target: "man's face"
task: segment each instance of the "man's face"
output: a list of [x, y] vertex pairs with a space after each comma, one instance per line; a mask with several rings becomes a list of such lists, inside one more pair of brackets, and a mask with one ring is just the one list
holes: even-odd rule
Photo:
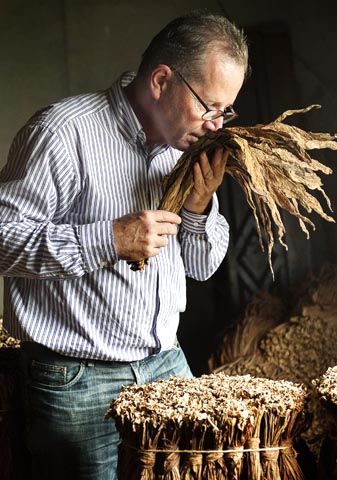
[[[223, 117], [208, 122], [202, 119], [205, 109], [183, 81], [174, 81], [175, 72], [174, 71], [170, 81], [160, 100], [156, 117], [157, 130], [161, 137], [161, 143], [166, 143], [180, 150], [185, 150], [194, 143], [209, 130], [214, 131], [222, 127], [223, 123]], [[229, 105], [233, 104], [243, 83], [245, 74], [244, 67], [230, 60], [225, 63], [220, 53], [212, 52], [207, 58], [204, 65], [205, 81], [202, 83], [188, 82], [199, 96], [210, 108], [223, 110]]]

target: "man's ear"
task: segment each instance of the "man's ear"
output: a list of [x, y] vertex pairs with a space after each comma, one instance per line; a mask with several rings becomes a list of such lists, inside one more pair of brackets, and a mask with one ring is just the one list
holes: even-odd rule
[[156, 100], [158, 100], [167, 87], [168, 82], [171, 78], [173, 73], [171, 69], [166, 65], [160, 64], [153, 70], [150, 79], [150, 85], [152, 97]]

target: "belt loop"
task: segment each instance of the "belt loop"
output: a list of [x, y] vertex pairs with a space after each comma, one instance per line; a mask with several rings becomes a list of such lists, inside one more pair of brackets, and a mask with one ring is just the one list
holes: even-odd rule
[[137, 384], [140, 384], [144, 382], [141, 382], [141, 376], [139, 366], [139, 361], [135, 361], [130, 363], [131, 369], [132, 370]]

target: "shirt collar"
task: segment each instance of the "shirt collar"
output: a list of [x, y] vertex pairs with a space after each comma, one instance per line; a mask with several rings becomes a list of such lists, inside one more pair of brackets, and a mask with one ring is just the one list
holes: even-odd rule
[[[145, 145], [146, 139], [146, 135], [125, 94], [124, 89], [136, 76], [136, 72], [124, 72], [116, 82], [112, 86], [109, 90], [109, 97], [112, 110], [117, 122], [120, 131], [129, 143], [135, 143], [139, 142], [143, 145]], [[157, 154], [167, 149], [168, 145], [165, 144], [161, 145], [156, 145], [153, 150]]]
[[111, 107], [117, 122], [117, 125], [124, 137], [131, 143], [135, 143], [138, 137], [143, 130], [141, 125], [132, 109], [123, 89], [125, 87], [135, 78], [135, 72], [124, 72], [121, 76], [111, 87], [108, 92]]

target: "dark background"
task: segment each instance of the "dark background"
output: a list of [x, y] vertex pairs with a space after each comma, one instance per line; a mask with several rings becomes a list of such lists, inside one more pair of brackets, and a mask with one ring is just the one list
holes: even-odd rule
[[[309, 131], [337, 133], [337, 2], [325, 0], [319, 1], [234, 0], [204, 1], [178, 0], [174, 1], [150, 0], [146, 1], [84, 0], [0, 0], [0, 166], [4, 165], [10, 143], [16, 132], [33, 112], [52, 101], [73, 94], [105, 88], [124, 70], [136, 68], [142, 51], [155, 33], [174, 17], [196, 8], [206, 8], [213, 13], [223, 13], [245, 29], [250, 44], [252, 75], [245, 85], [236, 106], [240, 114], [238, 123], [245, 125], [269, 122], [285, 110], [304, 107], [314, 103], [321, 104], [323, 108], [290, 121]], [[336, 226], [312, 215], [316, 227], [308, 241], [296, 221], [285, 214], [287, 252], [277, 244], [273, 258], [275, 281], [271, 277], [266, 254], [261, 252], [257, 239], [254, 220], [241, 191], [227, 177], [219, 191], [220, 207], [230, 223], [231, 235], [229, 253], [217, 273], [207, 282], [188, 281], [188, 309], [182, 316], [179, 337], [195, 374], [207, 372], [207, 359], [225, 330], [236, 318], [253, 294], [262, 289], [288, 296], [289, 288], [297, 288], [310, 273], [319, 271], [326, 262], [336, 262]], [[323, 178], [324, 188], [336, 208], [336, 173]], [[312, 155], [336, 170], [337, 152], [321, 151]]]

